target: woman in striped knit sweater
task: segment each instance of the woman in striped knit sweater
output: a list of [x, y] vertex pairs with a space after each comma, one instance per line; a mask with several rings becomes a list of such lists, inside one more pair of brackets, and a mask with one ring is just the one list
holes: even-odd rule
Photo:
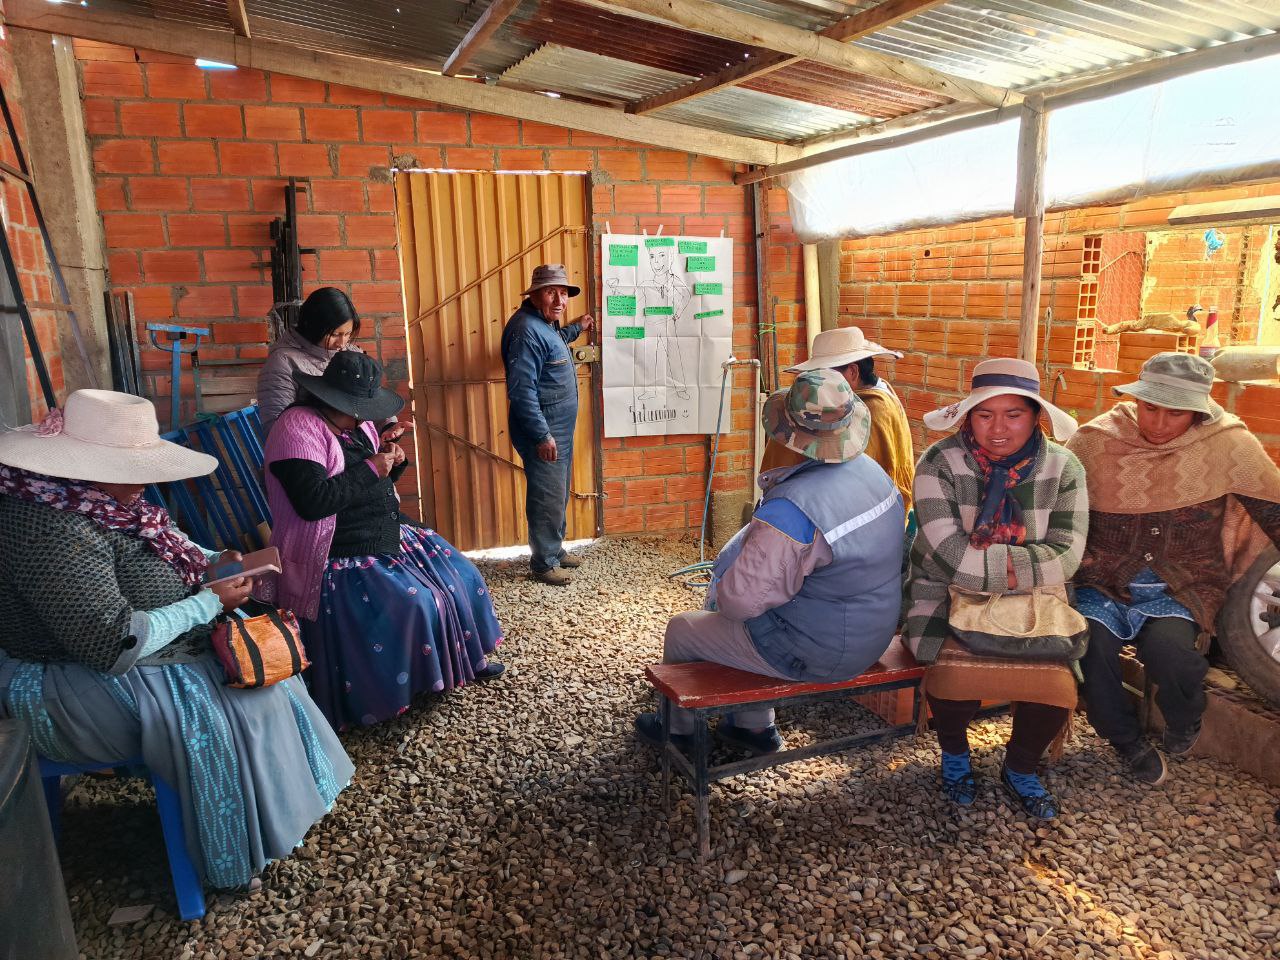
[[924, 416], [930, 429], [957, 431], [926, 450], [917, 466], [913, 488], [918, 527], [912, 550], [906, 642], [919, 661], [929, 664], [924, 683], [942, 752], [942, 789], [950, 800], [964, 806], [974, 803], [978, 790], [970, 761], [967, 728], [984, 699], [1013, 703], [1013, 729], [1001, 771], [1002, 786], [1027, 814], [1047, 820], [1059, 810], [1036, 773], [1043, 752], [1063, 735], [1076, 699], [1075, 677], [1065, 663], [981, 657], [969, 652], [948, 629], [949, 587], [976, 593], [1011, 593], [1068, 582], [1081, 562], [1087, 534], [1088, 508], [1084, 473], [1076, 457], [1044, 435], [1039, 422], [1047, 414], [1055, 437], [1063, 441], [1075, 433], [1075, 420], [1040, 397], [1036, 367], [1018, 359], [987, 360], [975, 366], [970, 395], [960, 402]]

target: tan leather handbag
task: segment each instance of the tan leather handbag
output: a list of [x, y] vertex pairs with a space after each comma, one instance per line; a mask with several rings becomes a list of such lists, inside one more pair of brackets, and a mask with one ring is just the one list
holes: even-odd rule
[[215, 625], [212, 640], [213, 647], [227, 675], [227, 684], [234, 687], [247, 688], [269, 686], [300, 673], [310, 666], [301, 638], [299, 625], [293, 613], [286, 610], [269, 609], [262, 615], [246, 617], [230, 616]]
[[1071, 606], [1067, 587], [1063, 585], [1034, 587], [1030, 592], [997, 594], [970, 592], [951, 586], [948, 620], [952, 632], [972, 652], [981, 655], [1031, 660], [1077, 661], [1087, 650], [1089, 631], [1086, 619]]

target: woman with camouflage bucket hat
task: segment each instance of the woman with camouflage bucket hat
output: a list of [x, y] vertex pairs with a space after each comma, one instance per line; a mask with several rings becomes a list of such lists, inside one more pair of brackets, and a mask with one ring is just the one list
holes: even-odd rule
[[[887, 648], [897, 627], [901, 598], [900, 576], [904, 514], [901, 496], [884, 470], [863, 453], [870, 430], [870, 414], [840, 374], [829, 369], [802, 372], [789, 390], [776, 392], [766, 402], [762, 418], [769, 435], [803, 457], [802, 463], [767, 471], [758, 479], [764, 495], [750, 522], [719, 552], [706, 611], [678, 614], [668, 624], [664, 646], [664, 662], [712, 661], [765, 676], [817, 682], [833, 682], [854, 677], [876, 661]], [[756, 755], [778, 751], [784, 745], [773, 723], [772, 711], [742, 711], [718, 725], [718, 737]], [[673, 709], [671, 738], [683, 749], [689, 747], [694, 720], [688, 711]], [[650, 713], [636, 717], [637, 734], [648, 742], [662, 743], [660, 716]]]
[[1096, 731], [1115, 747], [1135, 780], [1155, 785], [1166, 779], [1167, 767], [1161, 752], [1148, 743], [1120, 679], [1120, 647], [1132, 643], [1157, 689], [1155, 698], [1165, 722], [1163, 750], [1172, 757], [1187, 754], [1198, 740], [1206, 700], [1203, 683], [1208, 667], [1200, 641], [1208, 639], [1230, 586], [1246, 571], [1269, 541], [1280, 544], [1280, 471], [1242, 421], [1226, 412], [1211, 399], [1214, 368], [1199, 356], [1163, 352], [1146, 361], [1136, 382], [1114, 388], [1116, 394], [1132, 398], [1081, 427], [1068, 446], [1082, 460], [1088, 476], [1090, 521], [1087, 549], [1077, 577], [1077, 607], [1090, 623], [1090, 646], [1082, 662], [1089, 718]]

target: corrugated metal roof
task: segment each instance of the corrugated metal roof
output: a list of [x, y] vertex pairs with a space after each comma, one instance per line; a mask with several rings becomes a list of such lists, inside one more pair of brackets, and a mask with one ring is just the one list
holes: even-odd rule
[[635, 99], [658, 94], [690, 82], [693, 78], [684, 74], [633, 63], [554, 44], [544, 44], [501, 75], [498, 83], [529, 89], [553, 90], [569, 96], [614, 103], [621, 106]]
[[725, 88], [712, 93], [665, 107], [650, 114], [655, 117], [701, 127], [772, 140], [798, 141], [851, 128], [869, 120], [866, 116], [742, 88]]
[[[1113, 68], [1280, 30], [1280, 0], [951, 0], [855, 43], [862, 47], [996, 85], [1022, 89], [1064, 79], [1103, 74]], [[467, 67], [517, 85], [624, 106], [770, 52], [566, 0], [525, 0]], [[932, 109], [949, 101], [926, 92], [804, 61], [733, 87], [662, 109], [659, 115], [697, 125], [784, 141]], [[491, 0], [245, 0], [254, 35], [309, 47], [439, 68]], [[728, 11], [740, 11], [813, 31], [877, 6], [881, 0], [716, 0]], [[115, 10], [229, 30], [225, 0], [93, 0], [94, 9]]]

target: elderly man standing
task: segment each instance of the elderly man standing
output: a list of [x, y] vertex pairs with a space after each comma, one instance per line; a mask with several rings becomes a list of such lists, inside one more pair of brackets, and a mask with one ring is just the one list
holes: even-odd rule
[[566, 268], [561, 263], [537, 266], [522, 304], [506, 324], [501, 343], [509, 403], [509, 426], [513, 444], [522, 459], [527, 482], [526, 509], [531, 551], [531, 568], [534, 578], [549, 585], [565, 586], [572, 580], [566, 569], [577, 567], [580, 561], [563, 550], [572, 465], [573, 443], [578, 407], [577, 382], [574, 363], [567, 345], [594, 326], [594, 319], [587, 314], [578, 322], [561, 327], [570, 298], [580, 294], [580, 288], [569, 283]]
[[[870, 429], [869, 412], [840, 375], [827, 369], [800, 373], [790, 390], [774, 393], [765, 403], [762, 417], [769, 436], [800, 456], [801, 464], [768, 471], [758, 478], [764, 495], [751, 520], [724, 548], [716, 560], [707, 611], [677, 614], [667, 625], [663, 662], [711, 661], [765, 676], [823, 683], [853, 678], [877, 661], [890, 644], [900, 617], [904, 512], [901, 496], [880, 466], [862, 454]], [[715, 735], [756, 755], [776, 752], [784, 747], [770, 710], [742, 711], [720, 723]], [[673, 709], [671, 737], [684, 750], [695, 722], [689, 710]], [[649, 712], [635, 718], [637, 735], [652, 744], [662, 743], [661, 717]]]
[[[890, 384], [875, 372], [875, 358], [880, 356], [902, 358], [902, 354], [867, 340], [859, 327], [844, 327], [820, 332], [815, 336], [809, 360], [786, 369], [798, 373], [808, 370], [830, 369], [840, 373], [869, 410], [871, 417], [871, 433], [864, 453], [882, 467], [902, 494], [907, 511], [911, 508], [915, 461], [909, 425], [903, 405]], [[798, 462], [797, 456], [775, 442], [766, 446], [761, 469], [765, 470]]]

